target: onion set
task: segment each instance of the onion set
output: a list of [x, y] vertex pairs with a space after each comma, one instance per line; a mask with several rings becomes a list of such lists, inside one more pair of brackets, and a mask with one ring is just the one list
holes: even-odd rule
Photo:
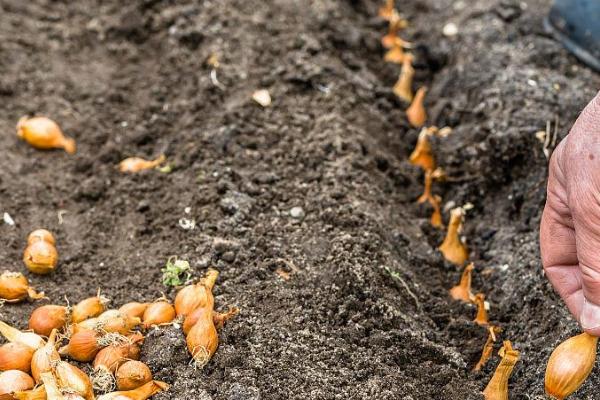
[[154, 168], [158, 166], [163, 163], [166, 159], [165, 155], [160, 155], [159, 157], [153, 160], [147, 160], [143, 158], [139, 157], [130, 157], [125, 159], [120, 162], [119, 167], [120, 172], [127, 173], [134, 173]]
[[69, 316], [68, 307], [56, 305], [45, 305], [37, 308], [33, 311], [29, 319], [29, 329], [33, 330], [36, 333], [43, 336], [49, 336], [54, 328], [59, 330], [66, 326]]
[[460, 281], [457, 285], [451, 288], [449, 292], [451, 296], [454, 300], [459, 300], [468, 303], [474, 302], [474, 296], [471, 291], [472, 272], [475, 264], [471, 263], [464, 268], [461, 276]]
[[22, 139], [29, 143], [33, 147], [39, 149], [64, 149], [67, 153], [71, 154], [75, 153], [76, 149], [75, 141], [71, 138], [66, 137], [56, 122], [46, 117], [37, 117], [29, 118], [25, 116], [20, 118], [17, 124], [17, 135]]
[[545, 390], [548, 395], [556, 399], [562, 400], [577, 390], [585, 381], [589, 375], [595, 363], [596, 358], [598, 337], [590, 335], [586, 333], [581, 334], [570, 338], [560, 344], [552, 353], [548, 361], [545, 374]]
[[463, 226], [464, 212], [463, 208], [458, 207], [451, 210], [450, 219], [446, 236], [443, 242], [439, 247], [439, 249], [442, 253], [445, 259], [454, 264], [461, 266], [468, 260], [468, 249], [460, 237], [460, 235]]
[[44, 293], [42, 292], [38, 293], [30, 286], [28, 280], [22, 273], [6, 271], [0, 275], [0, 298], [6, 302], [13, 303], [19, 302], [28, 298], [35, 300], [44, 298]]
[[418, 128], [422, 127], [425, 123], [427, 119], [427, 114], [424, 105], [424, 99], [427, 91], [427, 87], [420, 87], [417, 91], [411, 104], [406, 111], [406, 115], [409, 122], [412, 126]]
[[519, 351], [513, 349], [510, 341], [506, 340], [499, 352], [501, 360], [494, 374], [483, 392], [485, 400], [508, 400], [508, 381], [517, 362], [520, 354]]
[[56, 267], [58, 260], [58, 253], [55, 246], [55, 240], [52, 234], [48, 231], [44, 229], [39, 229], [32, 232], [28, 237], [28, 244], [23, 255], [23, 261], [26, 266], [31, 272], [44, 275], [53, 271]]
[[97, 296], [91, 297], [83, 300], [78, 303], [73, 307], [71, 315], [71, 323], [78, 323], [90, 318], [93, 318], [98, 316], [104, 312], [106, 308], [106, 305], [110, 300], [100, 295], [100, 292], [98, 292]]
[[152, 379], [152, 374], [148, 366], [140, 361], [131, 360], [125, 362], [117, 369], [116, 376], [117, 388], [122, 391], [135, 389], [151, 381]]

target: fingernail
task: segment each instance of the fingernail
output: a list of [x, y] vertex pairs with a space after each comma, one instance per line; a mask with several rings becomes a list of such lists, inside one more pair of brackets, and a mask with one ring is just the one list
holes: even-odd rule
[[600, 327], [600, 306], [590, 302], [585, 298], [580, 319], [580, 323], [583, 329], [592, 329]]

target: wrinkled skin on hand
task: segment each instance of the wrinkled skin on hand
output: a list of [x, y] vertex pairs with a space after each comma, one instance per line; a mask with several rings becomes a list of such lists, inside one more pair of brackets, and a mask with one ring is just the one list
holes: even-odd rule
[[540, 228], [540, 241], [542, 260], [547, 277], [585, 331], [600, 337], [600, 92], [588, 105], [577, 120], [568, 135], [556, 148], [550, 161], [547, 197]]

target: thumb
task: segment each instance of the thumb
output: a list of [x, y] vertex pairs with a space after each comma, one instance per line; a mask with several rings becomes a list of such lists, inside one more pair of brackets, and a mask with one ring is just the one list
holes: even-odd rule
[[585, 331], [596, 336], [600, 336], [600, 95], [598, 95], [584, 110], [574, 125], [567, 139], [566, 147], [567, 151], [563, 161], [567, 177], [566, 181], [567, 189], [568, 203], [573, 219], [577, 256], [580, 272], [583, 295], [583, 303], [579, 317], [580, 324]]

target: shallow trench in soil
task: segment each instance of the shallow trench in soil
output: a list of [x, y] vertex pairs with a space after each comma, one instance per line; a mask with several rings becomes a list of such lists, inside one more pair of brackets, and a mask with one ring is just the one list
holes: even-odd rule
[[[175, 327], [149, 331], [141, 356], [156, 377], [172, 385], [156, 399], [478, 399], [499, 360], [496, 355], [480, 373], [471, 372], [487, 336], [473, 321], [475, 308], [450, 301], [446, 292], [458, 279], [460, 271], [445, 262], [437, 250], [444, 233], [428, 226], [429, 211], [414, 202], [422, 190], [422, 174], [406, 161], [419, 132], [406, 124], [403, 105], [391, 92], [400, 68], [383, 62], [379, 40], [388, 28], [376, 15], [379, 1], [183, 1], [139, 0], [127, 3], [0, 0], [0, 152], [0, 212], [9, 212], [17, 225], [0, 225], [2, 268], [25, 272], [20, 260], [27, 233], [41, 225], [56, 233], [61, 260], [57, 272], [47, 277], [26, 275], [54, 303], [79, 301], [101, 289], [114, 305], [175, 295], [176, 290], [162, 285], [160, 269], [171, 255], [190, 260], [197, 278], [211, 265], [221, 272], [215, 291], [218, 309], [236, 304], [242, 312], [220, 332], [220, 348], [204, 370], [190, 366], [183, 336]], [[550, 1], [403, 1], [400, 10], [411, 24], [402, 37], [415, 43], [416, 86], [428, 85], [427, 106], [431, 124], [453, 127], [452, 136], [433, 142], [438, 164], [446, 169], [449, 180], [434, 187], [447, 208], [469, 202], [475, 207], [466, 215], [465, 234], [476, 268], [473, 285], [489, 299], [491, 321], [504, 329], [501, 339], [510, 339], [522, 355], [510, 383], [512, 399], [543, 399], [543, 376], [546, 359], [556, 345], [579, 329], [543, 276], [539, 258], [537, 231], [545, 196], [547, 159], [535, 133], [555, 123], [560, 140], [600, 85], [600, 78], [582, 66], [542, 31], [542, 20]], [[78, 143], [77, 155], [35, 151], [16, 139], [13, 125], [24, 114], [40, 114], [54, 117]], [[128, 177], [118, 173], [116, 163], [130, 155], [153, 157], [164, 152], [173, 168], [169, 174], [152, 171]], [[22, 328], [36, 303], [3, 306], [1, 318]], [[597, 367], [574, 399], [594, 399], [600, 376]], [[263, 110], [249, 99], [252, 91], [267, 87], [273, 98], [272, 106]], [[205, 61], [215, 52], [220, 58], [217, 88]], [[448, 21], [457, 24], [458, 35], [449, 39], [440, 32]], [[181, 218], [193, 219], [197, 227], [187, 231], [178, 225]], [[302, 207], [303, 218], [291, 217], [292, 207]]]

